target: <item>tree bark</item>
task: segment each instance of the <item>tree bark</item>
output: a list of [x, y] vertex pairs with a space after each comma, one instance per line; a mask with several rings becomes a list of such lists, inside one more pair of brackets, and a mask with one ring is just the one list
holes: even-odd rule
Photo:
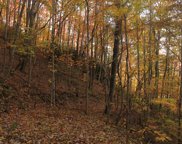
[[51, 106], [55, 106], [56, 101], [55, 94], [56, 89], [55, 88], [55, 48], [54, 44], [55, 38], [55, 21], [56, 5], [56, 0], [52, 0], [52, 26], [51, 41], [52, 57], [52, 81], [51, 96]]
[[9, 8], [10, 0], [7, 0], [6, 7], [6, 19], [5, 30], [4, 37], [5, 41], [4, 54], [3, 67], [3, 71], [5, 74], [6, 64], [6, 52], [8, 41], [7, 37], [8, 39], [8, 33], [9, 19]]
[[108, 99], [108, 104], [106, 105], [105, 112], [106, 114], [110, 115], [111, 107], [111, 103], [113, 100], [114, 92], [115, 88], [116, 72], [117, 74], [118, 61], [119, 45], [121, 33], [121, 26], [122, 22], [121, 17], [117, 17], [116, 20], [116, 22], [114, 23], [116, 23], [114, 35], [114, 46], [113, 53], [112, 64], [111, 71], [110, 86], [109, 94]]
[[158, 93], [159, 89], [158, 91], [159, 76], [159, 53], [160, 43], [160, 39], [161, 35], [160, 37], [160, 31], [158, 31], [157, 34], [156, 46], [155, 51], [156, 58], [155, 65], [155, 88], [156, 92], [155, 93], [155, 97], [158, 98]]
[[129, 70], [129, 53], [128, 40], [127, 25], [127, 18], [125, 14], [124, 17], [125, 36], [126, 50], [126, 75], [127, 79], [126, 88], [127, 88], [126, 93], [127, 102], [126, 100], [127, 104], [126, 111], [126, 131], [127, 129], [126, 143], [128, 144], [129, 140], [129, 136], [128, 132], [130, 125], [129, 121], [130, 119], [131, 102], [130, 89], [131, 84]]
[[[181, 144], [181, 140], [182, 142], [181, 137], [182, 137], [181, 134], [181, 116], [182, 110], [181, 112], [182, 104], [182, 38], [181, 41], [180, 52], [181, 56], [180, 54], [181, 59], [181, 63], [180, 72], [181, 70], [180, 79], [180, 93], [178, 103], [178, 144]], [[181, 36], [182, 34], [182, 27], [181, 29]]]
[[137, 79], [138, 83], [137, 81], [137, 86], [136, 93], [137, 91], [137, 95], [140, 99], [140, 94], [141, 96], [140, 91], [141, 87], [140, 72], [140, 57], [139, 42], [139, 24], [137, 20], [137, 35], [136, 33], [137, 37], [136, 35], [137, 39], [137, 72], [138, 70], [137, 75]]

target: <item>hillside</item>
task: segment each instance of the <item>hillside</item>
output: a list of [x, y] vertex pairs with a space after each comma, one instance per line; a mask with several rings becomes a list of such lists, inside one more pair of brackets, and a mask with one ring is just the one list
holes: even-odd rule
[[182, 2], [178, 0], [59, 0], [0, 0], [0, 143], [23, 144], [29, 143], [33, 144], [56, 143], [65, 144], [67, 143], [78, 144], [82, 143], [91, 144], [182, 144], [182, 26], [182, 19], [181, 15], [182, 11]]
[[[89, 106], [87, 116], [85, 113], [85, 84], [82, 78], [81, 72], [78, 71], [79, 67], [72, 68], [71, 73], [66, 72], [70, 70], [66, 63], [60, 61], [58, 62], [59, 68], [57, 72], [56, 91], [56, 106], [50, 106], [50, 88], [49, 79], [52, 72], [47, 71], [49, 62], [48, 58], [40, 53], [39, 52], [33, 69], [32, 78], [32, 85], [29, 91], [28, 86], [28, 66], [26, 69], [24, 74], [17, 70], [3, 83], [3, 76], [1, 76], [1, 83], [0, 87], [1, 91], [0, 127], [0, 143], [4, 144], [7, 143], [15, 144], [22, 143], [68, 143], [72, 144], [79, 143], [104, 143], [125, 143], [125, 138], [121, 132], [112, 124], [106, 125], [106, 118], [103, 114], [104, 110], [104, 92], [102, 84], [95, 80], [94, 83], [94, 93], [89, 98]], [[16, 60], [15, 65], [19, 62]], [[2, 55], [2, 48], [1, 53]]]

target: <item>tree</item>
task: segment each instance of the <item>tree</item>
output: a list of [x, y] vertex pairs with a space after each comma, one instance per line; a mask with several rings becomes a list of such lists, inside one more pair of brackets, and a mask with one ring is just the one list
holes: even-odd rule
[[[119, 16], [115, 18], [115, 24], [114, 39], [114, 46], [113, 51], [112, 64], [111, 71], [110, 86], [109, 94], [107, 102], [109, 103], [106, 105], [105, 112], [106, 113], [109, 115], [110, 115], [111, 107], [111, 103], [113, 100], [114, 91], [115, 87], [115, 83], [117, 70], [118, 62], [119, 46], [120, 42], [121, 30], [121, 25], [122, 21], [120, 16]], [[121, 4], [120, 5], [120, 1], [116, 1], [115, 4], [118, 9], [119, 9]]]
[[51, 12], [52, 16], [52, 26], [51, 41], [52, 57], [52, 78], [51, 85], [52, 83], [51, 92], [51, 105], [55, 106], [56, 100], [56, 95], [55, 90], [56, 92], [55, 81], [55, 44], [54, 46], [55, 38], [55, 24], [56, 14], [55, 16], [56, 12], [56, 1], [54, 0], [52, 0], [52, 14]]
[[4, 60], [3, 64], [4, 64], [3, 68], [3, 72], [5, 72], [6, 66], [6, 52], [8, 41], [7, 37], [8, 39], [8, 33], [9, 19], [9, 6], [10, 0], [7, 0], [6, 7], [6, 19], [5, 30], [4, 37], [5, 41], [4, 54]]
[[[180, 72], [181, 72], [180, 77], [180, 93], [178, 103], [178, 144], [180, 144], [182, 140], [181, 139], [181, 116], [182, 110], [181, 112], [182, 102], [182, 38], [181, 40], [180, 52], [181, 54], [181, 65], [180, 69], [181, 67]], [[182, 27], [181, 29], [181, 35], [182, 33]]]

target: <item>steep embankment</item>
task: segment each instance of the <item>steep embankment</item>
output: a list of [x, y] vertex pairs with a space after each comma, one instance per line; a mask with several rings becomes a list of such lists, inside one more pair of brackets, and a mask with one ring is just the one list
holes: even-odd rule
[[[80, 144], [82, 143], [89, 144], [93, 143], [98, 144], [110, 144], [108, 143], [117, 144], [124, 143], [125, 139], [122, 132], [120, 132], [112, 125], [106, 125], [106, 120], [103, 115], [104, 103], [104, 90], [100, 82], [94, 81], [93, 94], [89, 98], [89, 109], [88, 107], [89, 114], [85, 116], [85, 97], [86, 85], [83, 79], [81, 67], [77, 66], [69, 67], [65, 59], [61, 62], [57, 62], [56, 87], [56, 107], [50, 107], [50, 87], [51, 73], [49, 65], [49, 60], [42, 54], [38, 51], [32, 73], [31, 89], [28, 88], [28, 64], [24, 74], [16, 70], [4, 83], [1, 81], [0, 86], [0, 98], [1, 102], [0, 117], [0, 143], [4, 144], [9, 143], [13, 144], [17, 143], [40, 143], [44, 144], [48, 143], [73, 144]], [[0, 63], [2, 66], [2, 49], [0, 49], [1, 57]], [[15, 67], [19, 61], [16, 57], [14, 64]], [[3, 75], [1, 75], [1, 80], [4, 79]]]

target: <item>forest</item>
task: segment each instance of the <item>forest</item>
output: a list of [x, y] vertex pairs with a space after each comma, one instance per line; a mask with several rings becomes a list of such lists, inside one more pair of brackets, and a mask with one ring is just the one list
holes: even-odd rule
[[182, 0], [0, 0], [0, 144], [182, 144], [182, 129], [181, 125], [182, 121]]

